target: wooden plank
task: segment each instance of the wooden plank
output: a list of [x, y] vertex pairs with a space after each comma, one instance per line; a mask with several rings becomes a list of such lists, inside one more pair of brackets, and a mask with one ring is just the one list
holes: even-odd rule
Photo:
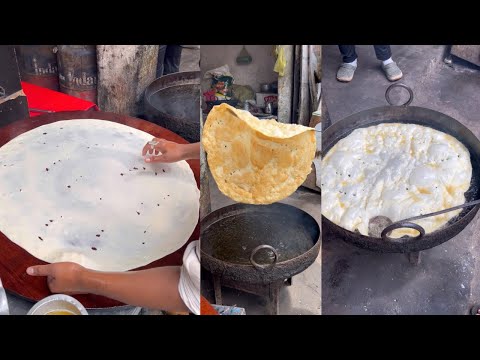
[[100, 109], [104, 111], [109, 111], [132, 116], [142, 116], [144, 112], [143, 97], [146, 87], [155, 79], [158, 54], [158, 45], [97, 45], [98, 83], [98, 104]]
[[284, 76], [278, 76], [278, 121], [284, 123], [291, 123], [292, 120], [291, 116], [292, 110], [292, 100], [293, 92], [292, 85], [294, 80], [294, 76], [293, 72], [294, 68], [294, 45], [278, 45], [284, 48], [285, 56], [287, 63], [285, 70]]

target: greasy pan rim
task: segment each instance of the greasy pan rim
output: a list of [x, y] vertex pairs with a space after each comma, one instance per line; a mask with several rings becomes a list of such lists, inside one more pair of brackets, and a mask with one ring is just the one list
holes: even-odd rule
[[[277, 261], [276, 266], [289, 263], [293, 260], [299, 260], [299, 259], [312, 251], [316, 251], [315, 249], [321, 241], [322, 232], [321, 227], [317, 220], [309, 213], [295, 206], [279, 202], [264, 206], [271, 206], [271, 205], [287, 207], [295, 209], [295, 211], [299, 211], [309, 216], [317, 226], [318, 236], [313, 245], [305, 252], [295, 257], [282, 261]], [[230, 212], [244, 208], [246, 209], [254, 206], [259, 208], [265, 205], [254, 205], [239, 203], [235, 203], [215, 210], [211, 212], [202, 219], [200, 223], [200, 228], [206, 229], [216, 221], [208, 224], [209, 225], [204, 224], [210, 222], [211, 218], [217, 216], [217, 214], [221, 209], [223, 213], [222, 220], [230, 216]], [[222, 260], [217, 258], [203, 250], [202, 246], [200, 245], [201, 256], [205, 256], [215, 261], [224, 263], [232, 266], [246, 268], [244, 269], [250, 268], [254, 269], [253, 264], [247, 264], [233, 263], [229, 261]], [[200, 235], [200, 244], [202, 243], [202, 229]], [[218, 222], [221, 219], [217, 219]]]

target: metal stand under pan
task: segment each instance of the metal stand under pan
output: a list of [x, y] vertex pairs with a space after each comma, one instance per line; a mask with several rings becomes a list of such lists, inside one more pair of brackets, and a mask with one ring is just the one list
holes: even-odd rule
[[293, 283], [291, 277], [287, 279], [274, 282], [266, 285], [260, 284], [250, 284], [245, 282], [233, 281], [228, 279], [224, 279], [220, 276], [212, 275], [215, 295], [215, 303], [218, 305], [222, 305], [222, 286], [264, 297], [268, 301], [266, 306], [268, 314], [273, 315], [277, 315], [279, 311], [279, 293], [283, 286], [289, 286]]

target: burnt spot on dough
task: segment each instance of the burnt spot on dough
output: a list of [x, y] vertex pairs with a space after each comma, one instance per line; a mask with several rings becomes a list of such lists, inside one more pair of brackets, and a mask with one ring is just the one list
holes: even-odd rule
[[55, 220], [50, 220], [48, 221], [52, 223], [54, 221]]
[[101, 200], [102, 200], [102, 198], [98, 198]]
[[46, 224], [44, 225], [48, 227], [50, 225]]
[[144, 232], [145, 235], [146, 231], [146, 229]]
[[125, 174], [121, 173], [119, 174], [122, 176]]
[[48, 133], [44, 132], [43, 135], [46, 135]]
[[165, 169], [161, 169], [163, 170], [161, 171], [165, 173]]
[[168, 197], [171, 195], [167, 194], [167, 198]]
[[42, 241], [44, 241], [42, 237], [40, 236], [37, 237]]
[[22, 192], [22, 189], [18, 190], [21, 192]]
[[140, 212], [137, 211], [137, 214], [140, 215]]
[[143, 170], [146, 170], [145, 166], [144, 168], [143, 166]]
[[70, 184], [69, 186], [68, 184], [67, 188], [71, 188]]
[[157, 176], [157, 172], [155, 172], [155, 176]]
[[101, 231], [102, 232], [104, 232], [103, 228]]
[[100, 234], [96, 234], [96, 237], [100, 237]]
[[159, 204], [157, 202], [157, 207], [159, 207]]
[[138, 168], [134, 167], [133, 168], [134, 170], [138, 170]]
[[49, 170], [47, 167], [46, 169], [47, 173]]
[[142, 242], [143, 245], [145, 245], [145, 242]]
[[96, 251], [98, 249], [95, 247], [91, 247], [92, 250]]

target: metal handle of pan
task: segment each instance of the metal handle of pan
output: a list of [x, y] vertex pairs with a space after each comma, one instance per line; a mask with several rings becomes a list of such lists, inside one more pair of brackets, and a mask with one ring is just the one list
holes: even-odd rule
[[[425, 235], [425, 231], [423, 227], [417, 224], [411, 222], [405, 221], [401, 221], [392, 224], [386, 227], [381, 233], [381, 237], [384, 241], [397, 243], [404, 244], [411, 241], [415, 241], [421, 239]], [[393, 238], [388, 235], [395, 229], [405, 229], [405, 228], [417, 230], [420, 233], [416, 236], [411, 236], [399, 238]]]
[[[261, 270], [269, 268], [275, 266], [276, 263], [278, 259], [278, 254], [277, 252], [272, 246], [268, 245], [260, 245], [253, 249], [250, 256], [250, 261], [253, 266], [258, 269]], [[274, 256], [274, 259], [272, 263], [268, 264], [258, 264], [254, 259], [254, 257], [258, 251], [263, 249], [267, 249], [273, 252]]]
[[[417, 240], [424, 236], [425, 232], [424, 228], [419, 225], [412, 222], [413, 221], [422, 219], [443, 214], [449, 212], [473, 206], [480, 205], [480, 200], [475, 200], [473, 201], [456, 206], [446, 209], [426, 214], [408, 218], [394, 223], [388, 226], [382, 231], [381, 236], [383, 240], [388, 241], [395, 242], [404, 243], [411, 240]], [[420, 234], [415, 237], [401, 238], [392, 238], [387, 235], [391, 232], [396, 229], [400, 229], [401, 228], [408, 228], [417, 230]]]
[[[385, 93], [385, 97], [390, 106], [408, 106], [413, 100], [414, 94], [413, 96], [413, 91], [411, 88], [404, 84], [400, 83], [393, 84], [388, 87]], [[392, 89], [396, 88], [396, 87], [405, 89], [409, 92], [409, 96], [408, 100], [404, 103], [400, 105], [397, 105], [393, 104], [390, 98], [390, 93]]]

